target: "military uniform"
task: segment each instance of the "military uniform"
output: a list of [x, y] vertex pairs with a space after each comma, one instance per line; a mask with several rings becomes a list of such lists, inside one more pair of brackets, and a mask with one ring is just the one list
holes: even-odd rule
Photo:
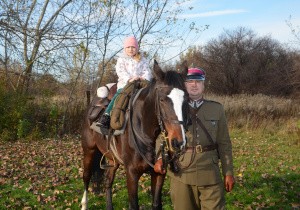
[[[229, 134], [223, 106], [217, 102], [203, 99], [199, 102], [193, 102], [190, 108], [192, 112], [196, 113], [195, 117], [200, 119], [210, 135], [214, 143], [211, 142], [205, 132], [197, 122], [195, 118], [193, 119], [192, 125], [189, 126], [189, 130], [186, 134], [187, 141], [186, 152], [179, 158], [179, 162], [182, 167], [190, 165], [187, 169], [179, 169], [179, 173], [174, 173], [169, 170], [168, 173], [171, 178], [171, 197], [175, 210], [192, 209], [223, 209], [225, 205], [224, 188], [218, 162], [219, 164], [218, 151], [222, 167], [223, 176], [233, 176], [233, 169], [232, 146]], [[197, 149], [192, 164], [191, 162], [193, 158], [193, 148]], [[213, 143], [218, 145], [218, 149], [212, 149]], [[209, 150], [201, 152], [201, 148]]]

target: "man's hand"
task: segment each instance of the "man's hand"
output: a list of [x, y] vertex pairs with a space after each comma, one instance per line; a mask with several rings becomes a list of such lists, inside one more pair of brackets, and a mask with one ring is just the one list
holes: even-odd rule
[[154, 166], [154, 170], [156, 173], [165, 174], [166, 172], [165, 168], [164, 170], [163, 167], [163, 161], [161, 157], [155, 164]]
[[235, 179], [234, 176], [224, 176], [224, 181], [225, 189], [228, 193], [229, 192], [233, 189], [235, 183]]

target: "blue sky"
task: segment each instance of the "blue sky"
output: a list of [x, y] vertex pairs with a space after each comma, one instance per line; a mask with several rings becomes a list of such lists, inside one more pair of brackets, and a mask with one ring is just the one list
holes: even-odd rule
[[[191, 11], [184, 13], [183, 17], [190, 21], [195, 21], [197, 26], [210, 25], [208, 30], [202, 32], [196, 44], [200, 45], [204, 44], [209, 40], [213, 38], [218, 38], [224, 31], [224, 29], [235, 29], [240, 26], [250, 28], [259, 36], [263, 36], [268, 35], [282, 43], [290, 45], [294, 39], [289, 28], [286, 23], [291, 15], [291, 21], [294, 26], [300, 27], [300, 0], [190, 0], [185, 3], [185, 7], [195, 7]], [[292, 45], [294, 47], [300, 48], [300, 43]]]

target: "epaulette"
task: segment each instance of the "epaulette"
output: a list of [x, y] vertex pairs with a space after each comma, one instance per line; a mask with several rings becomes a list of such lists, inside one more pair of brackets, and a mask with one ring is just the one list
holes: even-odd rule
[[223, 105], [219, 102], [214, 100], [202, 99], [207, 102], [212, 102], [217, 103]]

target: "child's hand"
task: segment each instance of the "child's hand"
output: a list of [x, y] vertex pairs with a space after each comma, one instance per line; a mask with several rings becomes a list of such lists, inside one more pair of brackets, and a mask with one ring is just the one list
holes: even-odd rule
[[127, 82], [132, 82], [139, 79], [139, 78], [140, 77], [136, 76], [132, 78]]
[[143, 77], [140, 77], [141, 80], [147, 80]]

